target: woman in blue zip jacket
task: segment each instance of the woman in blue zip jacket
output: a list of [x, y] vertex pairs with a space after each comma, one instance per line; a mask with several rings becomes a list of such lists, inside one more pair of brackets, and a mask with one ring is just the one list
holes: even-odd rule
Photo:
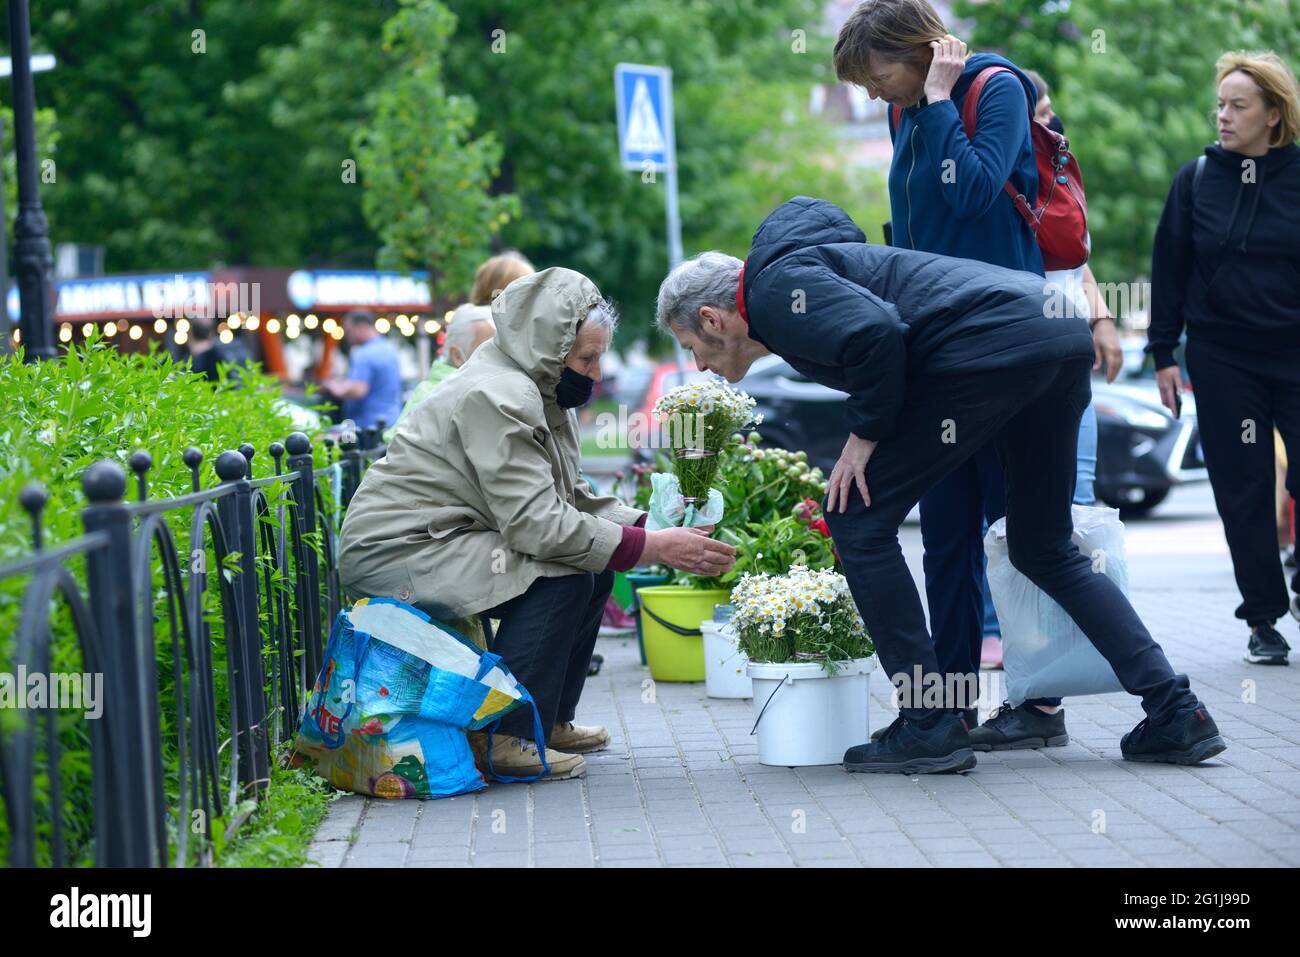
[[[951, 35], [927, 0], [867, 0], [856, 8], [839, 32], [833, 55], [838, 79], [863, 86], [869, 95], [889, 103], [894, 152], [889, 175], [892, 245], [975, 260], [1043, 275], [1044, 265], [1036, 239], [1003, 187], [1008, 180], [1026, 197], [1037, 196], [1037, 172], [1032, 144], [1030, 106], [1039, 99], [1032, 81], [1008, 59], [992, 54], [967, 55], [966, 44]], [[953, 687], [967, 687], [978, 670], [983, 633], [984, 526], [1005, 514], [1004, 479], [994, 446], [990, 443], [925, 494], [920, 502], [927, 603], [940, 671], [954, 676]], [[972, 744], [980, 749], [1054, 746], [1069, 743], [1059, 699], [1028, 700], [1017, 708], [1003, 707], [977, 729], [975, 702], [957, 702], [972, 730]], [[987, 80], [979, 99], [974, 140], [967, 137], [961, 119], [964, 97], [978, 73], [993, 65], [1005, 68]], [[1117, 333], [1108, 318], [1091, 319], [1097, 358], [1118, 354]]]
[[1180, 371], [1173, 353], [1186, 329], [1186, 364], [1197, 398], [1197, 422], [1209, 475], [1243, 601], [1235, 613], [1250, 629], [1245, 661], [1258, 664], [1287, 665], [1289, 645], [1273, 625], [1289, 610], [1300, 619], [1300, 571], [1293, 577], [1289, 596], [1277, 545], [1274, 511], [1275, 465], [1274, 427], [1280, 432], [1291, 464], [1286, 485], [1293, 498], [1300, 497], [1300, 327], [1300, 146], [1300, 87], [1292, 70], [1275, 54], [1228, 53], [1216, 63], [1218, 144], [1206, 148], [1203, 156], [1184, 165], [1175, 176], [1154, 239], [1148, 352], [1153, 354], [1163, 403], [1179, 416]]

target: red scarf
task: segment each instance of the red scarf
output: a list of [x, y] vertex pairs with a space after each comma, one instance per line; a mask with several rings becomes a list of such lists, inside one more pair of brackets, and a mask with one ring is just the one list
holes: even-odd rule
[[741, 317], [748, 323], [747, 312], [744, 297], [743, 281], [744, 277], [745, 264], [743, 261], [740, 273], [736, 297], [736, 307]]

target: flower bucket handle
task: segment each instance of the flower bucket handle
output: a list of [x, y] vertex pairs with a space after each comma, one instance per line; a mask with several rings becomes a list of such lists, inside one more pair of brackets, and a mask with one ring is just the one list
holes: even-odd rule
[[778, 691], [787, 684], [794, 684], [790, 674], [786, 674], [773, 690], [760, 712], [750, 733], [751, 736], [755, 734], [758, 727], [768, 707]]
[[647, 614], [656, 623], [672, 632], [681, 636], [692, 637], [698, 637], [702, 636], [702, 631], [700, 628], [690, 629], [679, 626], [667, 621], [654, 613], [645, 602], [639, 601], [639, 609]]

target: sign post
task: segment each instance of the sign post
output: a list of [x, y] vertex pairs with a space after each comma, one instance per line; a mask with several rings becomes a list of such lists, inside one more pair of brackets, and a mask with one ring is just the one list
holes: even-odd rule
[[[618, 63], [614, 74], [620, 156], [623, 168], [646, 174], [664, 173], [666, 192], [666, 222], [669, 270], [675, 268], [682, 260], [681, 228], [678, 202], [677, 169], [672, 94], [672, 70], [666, 67]], [[683, 350], [674, 336], [674, 350], [679, 378], [685, 367]]]

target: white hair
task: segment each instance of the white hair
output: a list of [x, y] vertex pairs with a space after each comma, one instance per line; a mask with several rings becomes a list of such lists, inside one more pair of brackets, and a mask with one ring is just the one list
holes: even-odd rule
[[490, 307], [466, 304], [457, 308], [447, 329], [444, 340], [444, 354], [449, 357], [451, 348], [456, 346], [464, 359], [468, 359], [471, 348], [480, 331], [478, 323], [485, 323], [495, 331], [495, 326]]
[[579, 329], [589, 325], [606, 329], [611, 338], [616, 330], [619, 319], [617, 311], [613, 304], [608, 299], [604, 299], [592, 306], [583, 322], [579, 325]]
[[657, 299], [656, 322], [661, 331], [671, 334], [674, 327], [683, 328], [697, 335], [701, 330], [700, 308], [706, 306], [734, 310], [742, 265], [742, 260], [717, 251], [709, 251], [683, 262], [673, 269], [661, 284]]

